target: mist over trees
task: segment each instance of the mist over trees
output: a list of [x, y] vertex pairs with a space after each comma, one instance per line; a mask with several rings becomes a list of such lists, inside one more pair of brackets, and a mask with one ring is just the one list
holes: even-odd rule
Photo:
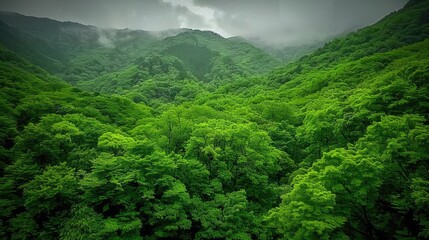
[[226, 39], [212, 32], [192, 30], [156, 36], [145, 31], [105, 30], [73, 23], [65, 23], [2, 12], [0, 19], [0, 238], [9, 239], [429, 239], [429, 131], [428, 122], [429, 32], [429, 1], [410, 1], [404, 8], [387, 16], [376, 24], [326, 43], [323, 47], [288, 64], [240, 39]]

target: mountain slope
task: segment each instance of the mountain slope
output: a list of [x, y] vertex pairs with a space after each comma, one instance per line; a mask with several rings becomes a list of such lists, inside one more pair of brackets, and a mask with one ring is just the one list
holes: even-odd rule
[[[254, 86], [244, 82], [227, 86], [217, 93], [218, 98], [227, 92], [233, 95], [243, 88], [247, 88], [230, 102], [226, 112], [247, 107], [248, 114], [265, 127], [276, 147], [287, 152], [299, 167], [287, 180], [290, 186], [282, 197], [282, 203], [268, 214], [269, 223], [278, 238], [293, 239], [424, 239], [428, 237], [428, 216], [426, 212], [429, 177], [427, 173], [429, 152], [426, 147], [428, 140], [429, 84], [429, 50], [428, 21], [429, 1], [414, 1], [401, 10], [386, 17], [374, 25], [329, 43], [319, 50], [294, 63], [279, 69], [270, 74], [264, 85]], [[217, 102], [214, 97], [204, 99], [205, 104], [212, 106]]]
[[[95, 117], [106, 123], [114, 123], [118, 116], [113, 115], [106, 109], [101, 109], [93, 106], [102, 105], [100, 103], [110, 101], [114, 105], [116, 101], [121, 101], [125, 111], [130, 111], [135, 113], [127, 113], [132, 123], [132, 114], [136, 114], [140, 116], [147, 114], [148, 108], [142, 105], [138, 107], [133, 106], [128, 99], [117, 97], [92, 96], [91, 94], [84, 93], [38, 67], [33, 65], [16, 54], [0, 46], [0, 81], [1, 89], [0, 93], [2, 114], [1, 119], [1, 153], [2, 165], [11, 161], [7, 156], [12, 153], [7, 153], [10, 148], [14, 146], [14, 139], [18, 133], [28, 124], [39, 121], [42, 117], [48, 114], [82, 114], [88, 117]], [[124, 107], [130, 103], [131, 107]], [[92, 106], [88, 108], [88, 104]], [[116, 110], [115, 114], [119, 114]]]
[[[246, 76], [265, 73], [279, 65], [279, 61], [249, 44], [231, 41], [213, 33], [193, 30], [173, 31], [167, 31], [163, 33], [154, 33], [142, 31], [105, 29], [68, 22], [60, 22], [52, 20], [25, 16], [13, 13], [1, 12], [0, 21], [4, 22], [2, 31], [19, 41], [10, 42], [11, 37], [3, 37], [3, 44], [7, 47], [22, 54], [34, 63], [50, 70], [72, 84], [79, 84], [83, 86], [94, 86], [93, 90], [99, 91], [104, 88], [91, 81], [106, 74], [106, 78], [110, 79], [111, 74], [123, 75], [121, 71], [128, 69], [130, 65], [139, 65], [144, 58], [159, 54], [177, 57], [190, 74], [189, 79], [195, 78], [200, 81], [207, 82], [214, 80], [221, 81], [228, 81], [238, 76]], [[123, 87], [119, 78], [117, 87]], [[116, 90], [114, 84], [108, 88]], [[221, 68], [223, 73], [219, 74]], [[149, 74], [151, 78], [156, 77]], [[150, 79], [146, 78], [139, 81]]]
[[[266, 75], [257, 75], [245, 66], [251, 66], [260, 52], [247, 45], [236, 45], [210, 32], [188, 31], [162, 39], [155, 37], [153, 49], [140, 48], [138, 39], [114, 48], [81, 46], [83, 50], [75, 49], [73, 63], [64, 67], [72, 69], [76, 66], [76, 86], [104, 93], [84, 92], [64, 82], [6, 49], [0, 48], [1, 112], [0, 119], [1, 155], [0, 190], [0, 237], [6, 239], [371, 239], [429, 239], [429, 233], [429, 162], [429, 42], [425, 17], [429, 9], [428, 1], [415, 0], [408, 3], [405, 8], [386, 17], [378, 23], [327, 44], [318, 51]], [[121, 56], [133, 56], [129, 62], [122, 62]], [[250, 51], [243, 56], [228, 56], [228, 52], [243, 54]], [[119, 60], [114, 65], [109, 58], [117, 56]], [[381, 42], [378, 34], [389, 42]], [[213, 79], [213, 74], [225, 76]], [[123, 30], [125, 35], [135, 31]], [[103, 69], [109, 64], [115, 68]]]
[[[415, 1], [415, 4], [408, 4], [402, 9], [385, 17], [377, 23], [369, 27], [364, 28], [341, 38], [336, 39], [330, 42], [310, 56], [304, 57], [305, 60], [301, 61], [299, 67], [299, 71], [304, 70], [301, 68], [318, 69], [329, 67], [343, 61], [355, 60], [377, 53], [384, 52], [424, 40], [429, 37], [429, 22], [428, 1]], [[287, 77], [283, 80], [281, 76], [273, 77], [279, 82], [283, 82], [287, 81]], [[289, 71], [279, 70], [284, 73]]]

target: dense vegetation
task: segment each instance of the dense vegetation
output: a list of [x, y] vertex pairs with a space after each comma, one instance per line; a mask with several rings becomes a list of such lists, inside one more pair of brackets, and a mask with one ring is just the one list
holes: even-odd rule
[[405, 8], [386, 17], [376, 24], [330, 42], [310, 55], [269, 73], [280, 62], [241, 40], [222, 38], [214, 33], [186, 30], [177, 35], [167, 32], [157, 35], [142, 31], [120, 30], [101, 30], [91, 27], [5, 13], [0, 14], [0, 97], [0, 238], [7, 239], [392, 239], [429, 239], [429, 233], [429, 16], [429, 1], [408, 2]]

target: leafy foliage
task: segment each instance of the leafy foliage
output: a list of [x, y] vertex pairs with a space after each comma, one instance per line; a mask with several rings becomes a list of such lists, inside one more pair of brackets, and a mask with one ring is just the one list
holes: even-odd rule
[[[257, 75], [277, 65], [276, 61], [242, 41], [222, 38], [211, 32], [187, 31], [163, 38], [142, 31], [116, 30], [97, 31], [92, 27], [1, 13], [0, 40], [8, 49], [0, 46], [0, 238], [5, 239], [427, 239], [429, 235], [429, 150], [428, 105], [429, 49], [427, 21], [428, 1], [411, 1], [406, 7], [372, 26], [330, 43], [314, 53], [264, 76]], [[102, 46], [98, 42], [100, 34], [111, 41]], [[80, 35], [71, 31], [71, 27], [82, 30]], [[28, 60], [58, 75], [52, 75]], [[34, 27], [33, 37], [25, 38]], [[71, 86], [58, 76], [75, 85]]]

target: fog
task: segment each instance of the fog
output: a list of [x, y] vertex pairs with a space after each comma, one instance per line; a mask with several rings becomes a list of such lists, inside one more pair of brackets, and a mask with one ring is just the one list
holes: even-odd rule
[[63, 21], [72, 21], [107, 28], [122, 28], [139, 29], [153, 31], [182, 28], [209, 30], [216, 32], [225, 37], [238, 36], [261, 40], [273, 44], [294, 45], [319, 41], [327, 37], [339, 34], [374, 23], [391, 12], [399, 9], [408, 1], [404, 0], [72, 0], [1, 0], [0, 5], [0, 10], [17, 12], [26, 15], [50, 18]]

